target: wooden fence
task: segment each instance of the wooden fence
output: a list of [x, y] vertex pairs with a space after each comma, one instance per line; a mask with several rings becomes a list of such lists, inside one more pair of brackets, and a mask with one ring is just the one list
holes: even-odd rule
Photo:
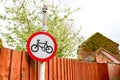
[[[120, 65], [112, 64], [98, 63], [84, 62], [76, 60], [63, 58], [54, 58], [49, 61], [45, 63], [45, 80], [110, 80], [108, 79], [112, 80], [114, 77], [119, 76], [120, 76]], [[18, 51], [5, 48], [1, 48], [0, 51], [0, 80], [39, 80], [40, 63], [37, 62], [33, 60], [29, 57], [27, 53]]]
[[118, 64], [108, 64], [108, 66], [109, 76], [111, 80], [120, 80], [120, 65]]

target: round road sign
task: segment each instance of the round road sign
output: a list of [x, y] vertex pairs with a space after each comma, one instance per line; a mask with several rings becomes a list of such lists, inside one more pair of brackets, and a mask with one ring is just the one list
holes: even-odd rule
[[56, 55], [57, 48], [57, 44], [55, 38], [50, 34], [46, 32], [37, 32], [33, 34], [32, 34], [28, 39], [26, 47], [29, 55], [30, 55], [31, 59], [32, 57], [33, 59], [41, 62], [50, 60], [53, 56], [54, 58], [55, 53]]

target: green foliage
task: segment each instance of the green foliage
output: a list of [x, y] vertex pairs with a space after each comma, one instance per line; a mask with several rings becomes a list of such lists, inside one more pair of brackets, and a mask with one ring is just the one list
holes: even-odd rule
[[0, 41], [0, 48], [4, 46], [3, 45], [1, 38]]
[[79, 36], [80, 28], [78, 31], [74, 31], [73, 28], [74, 27], [73, 24], [74, 20], [68, 17], [71, 15], [71, 14], [79, 10], [79, 8], [74, 10], [72, 10], [69, 8], [59, 8], [61, 4], [55, 5], [46, 0], [46, 2], [42, 0], [12, 0], [10, 5], [5, 5], [5, 14], [0, 14], [0, 19], [5, 21], [9, 25], [1, 25], [4, 26], [7, 31], [6, 33], [2, 32], [2, 37], [4, 37], [9, 47], [11, 47], [15, 48], [19, 50], [26, 50], [25, 45], [28, 38], [31, 34], [37, 31], [39, 31], [41, 30], [42, 20], [42, 13], [41, 9], [44, 3], [49, 3], [48, 8], [49, 6], [49, 13], [47, 23], [49, 29], [48, 32], [50, 33], [56, 38], [58, 46], [57, 55], [55, 56], [65, 57], [74, 55], [72, 53], [76, 50], [75, 47], [76, 45], [82, 41], [82, 37]]
[[102, 47], [103, 48], [109, 51], [114, 54], [118, 54], [118, 44], [112, 41], [101, 34], [99, 33], [97, 33], [95, 34], [83, 43], [82, 46], [83, 48], [84, 46], [85, 50], [90, 51], [96, 51], [98, 49]]

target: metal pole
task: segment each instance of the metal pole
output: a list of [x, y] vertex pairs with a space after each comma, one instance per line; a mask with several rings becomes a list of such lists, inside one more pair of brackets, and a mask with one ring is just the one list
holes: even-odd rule
[[[47, 20], [47, 10], [48, 10], [46, 5], [44, 5], [42, 9], [43, 13], [43, 18], [42, 31], [48, 32], [47, 31], [48, 29], [46, 24]], [[41, 62], [40, 65], [40, 80], [45, 80], [45, 62]]]
[[38, 80], [45, 80], [45, 62], [41, 62], [40, 65], [40, 79]]

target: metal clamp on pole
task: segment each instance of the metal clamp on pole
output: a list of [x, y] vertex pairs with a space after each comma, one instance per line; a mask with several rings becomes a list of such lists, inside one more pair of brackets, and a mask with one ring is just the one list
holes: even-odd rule
[[47, 11], [48, 9], [46, 5], [44, 5], [42, 9], [43, 15], [43, 22], [42, 27], [42, 31], [47, 31], [48, 29], [47, 24], [46, 26], [47, 20]]

